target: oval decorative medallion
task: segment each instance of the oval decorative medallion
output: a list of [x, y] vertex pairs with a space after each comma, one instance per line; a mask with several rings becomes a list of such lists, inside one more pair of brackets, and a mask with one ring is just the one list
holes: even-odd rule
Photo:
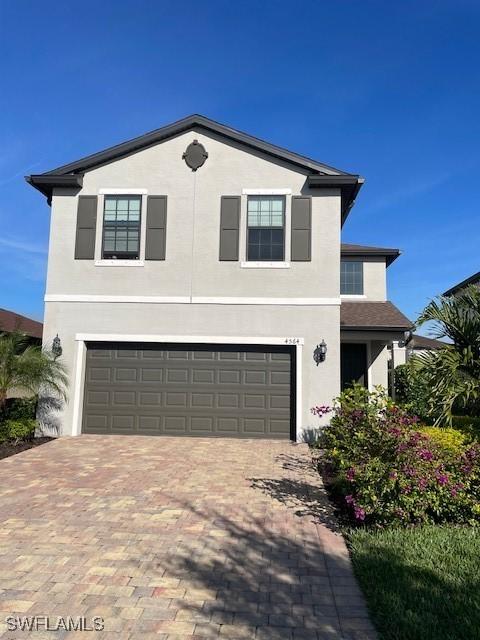
[[195, 171], [204, 164], [207, 158], [208, 158], [208, 154], [203, 145], [196, 140], [194, 140], [187, 148], [182, 157], [185, 161], [188, 167]]

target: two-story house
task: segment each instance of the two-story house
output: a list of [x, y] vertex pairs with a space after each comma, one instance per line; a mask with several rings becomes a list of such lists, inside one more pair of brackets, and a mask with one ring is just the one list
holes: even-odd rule
[[135, 139], [42, 174], [27, 177], [28, 182], [48, 197], [52, 210], [45, 306], [44, 344], [49, 347], [58, 333], [71, 380], [69, 402], [50, 420], [64, 434], [139, 434], [301, 439], [317, 424], [310, 411], [313, 405], [330, 404], [343, 385], [354, 379], [368, 385], [387, 384], [387, 345], [402, 338], [410, 323], [386, 298], [386, 267], [399, 255], [397, 250], [340, 244], [341, 230], [364, 179], [270, 144], [196, 114]]
[[470, 285], [474, 285], [480, 288], [480, 272], [477, 272], [447, 290], [443, 294], [443, 296], [448, 297], [455, 295]]

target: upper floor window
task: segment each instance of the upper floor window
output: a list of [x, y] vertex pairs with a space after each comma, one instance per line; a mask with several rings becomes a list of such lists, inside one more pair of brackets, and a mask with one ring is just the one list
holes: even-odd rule
[[103, 238], [102, 259], [138, 259], [140, 246], [141, 200], [141, 196], [105, 196], [104, 205]]
[[281, 196], [249, 196], [247, 210], [247, 261], [283, 261], [285, 252], [285, 198]]
[[363, 262], [359, 261], [341, 261], [340, 289], [340, 293], [344, 295], [363, 295], [364, 291], [363, 280]]

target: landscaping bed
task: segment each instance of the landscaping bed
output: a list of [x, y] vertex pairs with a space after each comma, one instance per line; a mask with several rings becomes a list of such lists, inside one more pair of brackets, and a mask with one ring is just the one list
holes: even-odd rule
[[0, 459], [8, 457], [29, 449], [46, 443], [54, 438], [49, 437], [41, 437], [35, 438], [34, 435], [37, 428], [37, 423], [35, 418], [37, 402], [36, 396], [31, 398], [12, 398], [7, 401], [0, 415]]
[[459, 420], [455, 428], [426, 426], [404, 407], [395, 404], [380, 390], [370, 391], [355, 385], [341, 394], [333, 408], [318, 405], [311, 410], [320, 417], [330, 414], [329, 426], [324, 427], [314, 450], [314, 456], [330, 497], [337, 509], [339, 519], [349, 546], [355, 573], [366, 598], [369, 611], [382, 640], [480, 640], [480, 447], [475, 426], [470, 418]]
[[480, 636], [480, 532], [477, 528], [461, 527], [450, 525], [425, 525], [420, 527], [373, 530], [362, 528], [348, 531], [347, 536], [356, 575], [367, 601], [370, 613], [382, 640], [478, 640]]
[[46, 443], [54, 439], [50, 437], [40, 437], [38, 438], [33, 438], [28, 440], [14, 441], [7, 441], [0, 443], [0, 459], [6, 458], [21, 452], [38, 446]]

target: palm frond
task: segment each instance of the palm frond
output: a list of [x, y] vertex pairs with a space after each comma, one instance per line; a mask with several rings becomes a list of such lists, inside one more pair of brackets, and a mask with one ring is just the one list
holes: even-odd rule
[[17, 330], [9, 334], [0, 334], [0, 399], [5, 398], [8, 391], [14, 388], [21, 389], [34, 394], [43, 389], [53, 392], [65, 399], [68, 383], [68, 378], [66, 368], [60, 361], [55, 359], [50, 352], [28, 343], [28, 338]]
[[417, 327], [427, 323], [433, 323], [433, 335], [438, 338], [449, 337], [453, 344], [448, 348], [438, 350], [419, 355], [413, 365], [421, 371], [430, 388], [430, 401], [432, 413], [441, 414], [437, 421], [451, 423], [452, 413], [455, 406], [466, 407], [477, 402], [480, 397], [480, 289], [472, 285], [453, 297], [441, 297], [429, 303], [417, 321]]

